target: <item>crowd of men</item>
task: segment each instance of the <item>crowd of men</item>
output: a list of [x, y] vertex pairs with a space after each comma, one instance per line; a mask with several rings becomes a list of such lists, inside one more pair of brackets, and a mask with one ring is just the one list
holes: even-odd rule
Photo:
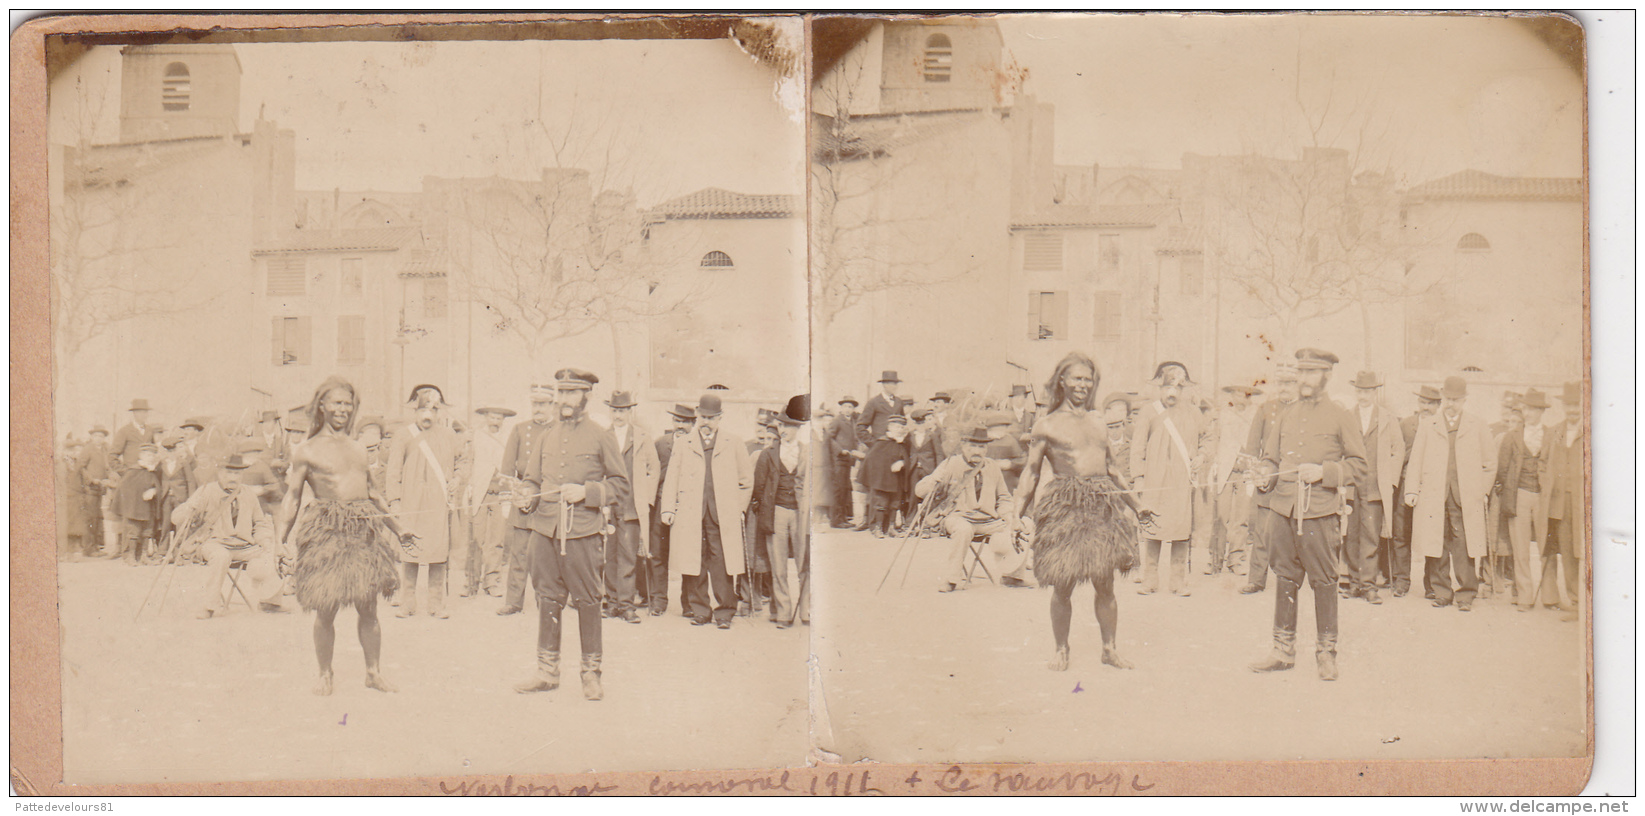
[[583, 690], [587, 699], [601, 699], [602, 618], [634, 623], [667, 613], [670, 574], [681, 576], [679, 609], [694, 624], [729, 629], [736, 617], [765, 617], [779, 629], [809, 623], [809, 536], [801, 512], [807, 505], [809, 397], [799, 394], [780, 407], [760, 408], [752, 439], [722, 428], [724, 386], [710, 386], [696, 404], [669, 409], [671, 427], [655, 435], [636, 419], [634, 395], [617, 389], [604, 402], [610, 425], [592, 421], [586, 409], [599, 377], [577, 369], [561, 369], [552, 382], [529, 387], [529, 416], [507, 428], [516, 412], [505, 407], [480, 407], [472, 424], [455, 415], [438, 385], [418, 385], [409, 396], [409, 422], [360, 415], [354, 386], [335, 378], [322, 384], [307, 407], [285, 419], [270, 410], [250, 428], [193, 416], [165, 429], [152, 424], [148, 401], [137, 398], [111, 443], [104, 427], [93, 427], [85, 442], [70, 440], [60, 468], [69, 559], [120, 558], [130, 565], [193, 561], [208, 564], [199, 619], [219, 616], [228, 600], [223, 584], [231, 565], [243, 565], [260, 610], [283, 613], [291, 600], [317, 614], [315, 639], [322, 672], [317, 694], [332, 692], [333, 618], [346, 605], [358, 610], [369, 687], [393, 691], [380, 672], [376, 598], [388, 597], [400, 616], [449, 617], [448, 584], [461, 564], [460, 597], [499, 597], [498, 616], [524, 612], [529, 576], [539, 618], [537, 672], [516, 690], [533, 693], [557, 688], [561, 619], [567, 605], [578, 611]]
[[[1046, 386], [1054, 404], [1036, 403], [1029, 386], [1015, 385], [1003, 404], [956, 390], [913, 401], [901, 395], [898, 372], [886, 371], [866, 405], [844, 396], [821, 430], [829, 464], [821, 496], [832, 527], [888, 535], [943, 536], [949, 549], [936, 585], [943, 593], [965, 588], [977, 567], [1004, 587], [1061, 586], [1077, 579], [1099, 584], [1099, 620], [1103, 615], [1102, 579], [1084, 565], [1066, 580], [1046, 575], [1036, 539], [1035, 486], [1054, 482], [1056, 458], [1036, 451], [1036, 440], [1067, 454], [1061, 467], [1078, 478], [1110, 480], [1090, 495], [1120, 494], [1134, 506], [1102, 523], [1135, 536], [1135, 565], [1130, 578], [1139, 593], [1191, 594], [1191, 573], [1242, 575], [1241, 594], [1265, 593], [1270, 571], [1276, 578], [1275, 648], [1254, 670], [1283, 670], [1294, 664], [1297, 593], [1305, 580], [1313, 590], [1320, 676], [1336, 679], [1337, 601], [1358, 598], [1374, 605], [1413, 593], [1416, 569], [1423, 597], [1435, 607], [1469, 611], [1480, 596], [1505, 598], [1522, 611], [1555, 607], [1576, 621], [1585, 540], [1582, 384], [1566, 383], [1557, 395], [1563, 417], [1549, 425], [1550, 395], [1536, 388], [1506, 393], [1494, 424], [1467, 412], [1468, 382], [1460, 375], [1414, 390], [1416, 412], [1397, 417], [1378, 372], [1360, 371], [1350, 382], [1352, 403], [1337, 402], [1326, 391], [1338, 357], [1321, 349], [1302, 349], [1268, 378], [1215, 390], [1217, 404], [1192, 396], [1198, 388], [1182, 362], [1162, 361], [1150, 382], [1154, 393], [1110, 392], [1100, 401], [1080, 390], [1079, 422], [1044, 431], [1045, 417], [1070, 408], [1070, 390], [1101, 380], [1095, 362], [1072, 354]], [[1066, 668], [1066, 624], [1062, 623], [1053, 668]], [[1111, 650], [1110, 625], [1105, 624], [1105, 662], [1124, 664]], [[1111, 556], [1105, 545], [1087, 548], [1098, 562]], [[1053, 600], [1053, 625], [1065, 615]]]

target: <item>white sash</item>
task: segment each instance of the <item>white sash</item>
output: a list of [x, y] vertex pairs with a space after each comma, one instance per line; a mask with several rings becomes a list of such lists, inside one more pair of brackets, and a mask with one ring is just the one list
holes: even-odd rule
[[426, 438], [421, 436], [421, 430], [415, 424], [411, 427], [413, 436], [418, 438], [419, 447], [433, 470], [435, 476], [441, 487], [448, 510], [451, 506], [451, 496], [442, 467], [429, 446]]

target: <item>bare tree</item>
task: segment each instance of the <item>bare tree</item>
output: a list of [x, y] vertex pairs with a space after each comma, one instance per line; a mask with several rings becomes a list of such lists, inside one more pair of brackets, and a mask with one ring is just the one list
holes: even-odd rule
[[876, 291], [936, 285], [978, 271], [972, 259], [932, 246], [933, 234], [952, 216], [935, 201], [919, 201], [907, 194], [893, 200], [894, 190], [911, 188], [905, 182], [918, 177], [945, 178], [945, 168], [925, 166], [898, 146], [920, 139], [919, 126], [905, 118], [856, 116], [853, 112], [865, 77], [862, 59], [850, 59], [820, 78], [813, 90], [813, 153], [810, 164], [811, 184], [810, 232], [814, 321], [822, 328]]

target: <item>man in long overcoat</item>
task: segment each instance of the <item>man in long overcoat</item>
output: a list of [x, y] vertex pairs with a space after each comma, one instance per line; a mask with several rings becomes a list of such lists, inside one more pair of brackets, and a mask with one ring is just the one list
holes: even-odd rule
[[625, 494], [618, 510], [617, 533], [606, 550], [605, 575], [607, 594], [606, 616], [636, 624], [642, 622], [636, 610], [636, 576], [639, 559], [650, 555], [651, 537], [650, 514], [660, 478], [661, 467], [654, 441], [646, 430], [633, 420], [633, 411], [637, 403], [629, 391], [615, 391], [606, 403], [611, 412], [613, 433], [630, 479], [631, 489]]
[[[1565, 383], [1560, 399], [1565, 419], [1563, 430], [1556, 430], [1550, 435], [1554, 445], [1550, 458], [1549, 470], [1552, 487], [1549, 497], [1547, 542], [1543, 546], [1543, 572], [1538, 599], [1546, 605], [1557, 605], [1566, 612], [1563, 621], [1577, 621], [1584, 575], [1582, 565], [1589, 536], [1586, 520], [1584, 406], [1582, 383]], [[1563, 560], [1565, 601], [1560, 602], [1556, 578], [1559, 560]]]
[[1373, 604], [1382, 603], [1375, 580], [1379, 560], [1386, 560], [1391, 541], [1392, 519], [1388, 514], [1396, 505], [1394, 493], [1405, 454], [1404, 443], [1397, 419], [1381, 402], [1382, 378], [1374, 372], [1360, 371], [1353, 382], [1356, 392], [1355, 418], [1366, 451], [1366, 467], [1363, 482], [1355, 485], [1348, 532], [1343, 545], [1345, 567], [1349, 570], [1349, 586], [1346, 597], [1361, 597]]
[[1132, 486], [1140, 491], [1140, 504], [1155, 515], [1141, 527], [1144, 541], [1142, 595], [1157, 591], [1159, 566], [1164, 542], [1170, 542], [1171, 590], [1180, 596], [1190, 595], [1187, 583], [1189, 550], [1194, 518], [1194, 477], [1203, 469], [1209, 454], [1204, 414], [1189, 401], [1181, 398], [1183, 389], [1192, 384], [1183, 363], [1164, 362], [1157, 369], [1154, 381], [1160, 388], [1160, 398], [1154, 410], [1147, 412], [1136, 432], [1130, 452]]
[[457, 434], [440, 421], [440, 409], [446, 404], [438, 387], [424, 385], [413, 388], [412, 399], [416, 409], [416, 421], [394, 437], [387, 464], [386, 486], [389, 512], [395, 515], [401, 527], [416, 536], [412, 545], [402, 550], [402, 594], [398, 617], [409, 617], [417, 613], [417, 581], [419, 565], [428, 566], [429, 613], [439, 618], [450, 617], [445, 607], [446, 570], [450, 555], [452, 520], [468, 477], [466, 456]]
[[[682, 576], [683, 591], [695, 626], [713, 622], [721, 629], [730, 629], [737, 605], [733, 577], [744, 573], [743, 514], [752, 496], [752, 466], [741, 439], [718, 429], [722, 410], [720, 397], [707, 393], [699, 401], [694, 432], [675, 444], [660, 501], [662, 523], [671, 525], [670, 569]], [[715, 605], [710, 608], [708, 594], [712, 584]]]
[[1458, 375], [1445, 380], [1440, 411], [1420, 424], [1413, 443], [1403, 501], [1414, 508], [1412, 523], [1412, 552], [1426, 559], [1426, 569], [1434, 595], [1434, 607], [1450, 606], [1453, 600], [1450, 573], [1455, 572], [1458, 585], [1453, 597], [1459, 611], [1469, 611], [1479, 588], [1472, 560], [1487, 554], [1485, 504], [1495, 479], [1497, 453], [1485, 421], [1463, 412], [1467, 391], [1466, 382]]

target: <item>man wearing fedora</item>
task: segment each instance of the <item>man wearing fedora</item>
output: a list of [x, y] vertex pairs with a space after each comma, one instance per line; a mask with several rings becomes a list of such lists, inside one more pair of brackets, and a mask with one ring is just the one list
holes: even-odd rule
[[[243, 455], [233, 453], [219, 470], [215, 481], [202, 486], [170, 513], [169, 521], [183, 534], [200, 537], [198, 547], [207, 564], [207, 577], [203, 587], [204, 606], [197, 613], [198, 618], [207, 619], [222, 611], [225, 602], [221, 586], [232, 563], [244, 563], [260, 608], [263, 612], [281, 612], [278, 600], [283, 589], [276, 570], [273, 525], [254, 494], [243, 487], [241, 479], [251, 463]], [[255, 592], [258, 587], [267, 587], [263, 592]]]
[[[1454, 602], [1458, 611], [1469, 612], [1478, 590], [1473, 559], [1486, 554], [1485, 504], [1496, 475], [1496, 455], [1485, 422], [1463, 411], [1467, 395], [1467, 382], [1458, 375], [1445, 379], [1439, 413], [1423, 422], [1415, 435], [1403, 501], [1413, 508], [1413, 551], [1424, 558], [1435, 607], [1447, 607]], [[1453, 593], [1450, 574], [1454, 573], [1459, 587]]]
[[[1546, 542], [1549, 516], [1550, 462], [1554, 445], [1550, 443], [1554, 434], [1542, 424], [1543, 412], [1550, 406], [1543, 391], [1531, 387], [1524, 395], [1519, 408], [1523, 421], [1518, 429], [1505, 433], [1498, 447], [1498, 465], [1493, 488], [1493, 505], [1507, 523], [1513, 591], [1511, 598], [1520, 611], [1530, 611], [1535, 605], [1531, 542]], [[1493, 574], [1500, 576], [1509, 573], [1493, 563]], [[1490, 557], [1495, 560], [1499, 557], [1493, 553]]]
[[[499, 471], [511, 488], [521, 485], [529, 467], [540, 451], [540, 437], [554, 424], [555, 390], [552, 385], [532, 385], [529, 394], [531, 421], [518, 423], [513, 427], [505, 444]], [[530, 547], [532, 532], [530, 516], [520, 507], [510, 503], [507, 513], [508, 526], [504, 533], [503, 584], [504, 603], [495, 614], [502, 616], [516, 614], [522, 611], [525, 598], [526, 580], [531, 571]]]
[[[660, 500], [662, 522], [671, 527], [670, 568], [682, 577], [682, 590], [694, 625], [716, 624], [719, 629], [730, 629], [738, 604], [732, 578], [744, 572], [743, 514], [749, 503], [752, 490], [752, 467], [740, 439], [719, 429], [723, 406], [718, 395], [710, 393], [699, 398], [694, 431], [673, 451]], [[710, 607], [709, 588], [713, 587], [714, 605]]]
[[[158, 429], [150, 425], [151, 408], [147, 399], [133, 399], [129, 410], [131, 420], [117, 429], [109, 445], [107, 463], [112, 495], [120, 493], [120, 487], [128, 477], [137, 478], [138, 474], [134, 473], [142, 446], [155, 444], [158, 436]], [[107, 516], [114, 520], [113, 548], [109, 554], [112, 559], [126, 554], [130, 543], [123, 520], [124, 516], [115, 506]]]
[[[1412, 565], [1411, 542], [1411, 531], [1413, 509], [1401, 500], [1395, 504], [1393, 538], [1391, 542], [1389, 562], [1389, 581], [1394, 597], [1403, 597], [1410, 590]], [[1418, 404], [1417, 412], [1401, 420], [1400, 430], [1404, 445], [1399, 484], [1395, 494], [1403, 498], [1405, 485], [1410, 478], [1409, 465], [1417, 431], [1421, 424], [1438, 412], [1441, 398], [1438, 387], [1424, 385], [1415, 394]], [[1428, 576], [1424, 569], [1423, 580], [1425, 599], [1433, 600], [1433, 595]]]
[[901, 381], [895, 370], [885, 370], [879, 381], [882, 392], [871, 397], [863, 408], [855, 423], [857, 438], [865, 446], [884, 436], [887, 423], [892, 416], [905, 416], [908, 400], [896, 394]]
[[[753, 503], [759, 531], [768, 537], [770, 544], [770, 564], [772, 587], [772, 604], [770, 619], [780, 628], [789, 628], [798, 619], [803, 622], [809, 621], [809, 582], [808, 531], [801, 514], [807, 494], [806, 473], [810, 448], [803, 437], [803, 426], [809, 418], [808, 398], [805, 394], [790, 399], [784, 411], [776, 416], [779, 438], [777, 444], [760, 451], [755, 467]], [[788, 558], [792, 555], [797, 567], [797, 584], [789, 582]]]
[[1008, 398], [1008, 404], [1014, 420], [1014, 433], [1019, 438], [1024, 437], [1031, 432], [1037, 415], [1037, 407], [1032, 390], [1029, 386], [1019, 383], [1013, 385]]
[[1379, 556], [1385, 556], [1392, 527], [1387, 511], [1396, 506], [1395, 489], [1405, 454], [1403, 440], [1396, 419], [1381, 401], [1382, 377], [1373, 371], [1359, 371], [1352, 383], [1356, 394], [1355, 418], [1366, 454], [1364, 481], [1355, 483], [1351, 512], [1348, 517], [1348, 530], [1343, 546], [1345, 566], [1349, 574], [1349, 585], [1344, 597], [1360, 597], [1372, 604], [1383, 603], [1375, 583]]
[[633, 488], [626, 492], [618, 511], [615, 536], [607, 548], [604, 568], [607, 598], [606, 616], [637, 624], [642, 622], [636, 610], [636, 565], [642, 553], [649, 555], [651, 543], [650, 516], [660, 478], [660, 463], [654, 443], [649, 434], [634, 421], [634, 409], [637, 403], [629, 391], [617, 390], [605, 403], [610, 411], [611, 429]]
[[[695, 408], [677, 403], [668, 413], [672, 423], [671, 431], [661, 435], [654, 443], [657, 462], [658, 484], [651, 500], [649, 547], [649, 554], [642, 556], [637, 572], [637, 590], [652, 616], [661, 616], [666, 612], [668, 604], [670, 545], [670, 528], [661, 520], [661, 496], [676, 445], [686, 444], [683, 440], [693, 432], [695, 424]], [[689, 615], [689, 609], [683, 601], [683, 586], [681, 608]]]
[[914, 485], [914, 494], [923, 500], [936, 495], [938, 520], [946, 535], [948, 546], [937, 585], [939, 593], [968, 588], [964, 567], [970, 544], [976, 536], [986, 536], [990, 553], [998, 569], [1007, 568], [1010, 574], [1020, 574], [1027, 565], [1029, 553], [1016, 553], [1011, 541], [1016, 521], [1014, 499], [998, 462], [986, 456], [989, 435], [986, 428], [978, 426], [960, 438], [959, 452], [945, 459], [929, 474]]
[[105, 539], [104, 521], [107, 498], [109, 470], [108, 440], [110, 435], [104, 426], [93, 426], [75, 464], [76, 475], [83, 487], [84, 513], [86, 528], [82, 554], [88, 557], [112, 556], [114, 552]]
[[1338, 635], [1338, 577], [1337, 554], [1341, 542], [1339, 514], [1343, 506], [1345, 489], [1365, 482], [1365, 449], [1353, 415], [1326, 395], [1326, 387], [1337, 355], [1311, 347], [1296, 351], [1299, 400], [1281, 413], [1264, 442], [1258, 482], [1261, 488], [1271, 493], [1271, 510], [1284, 521], [1273, 526], [1271, 561], [1277, 581], [1274, 622], [1274, 647], [1269, 657], [1250, 666], [1254, 672], [1274, 672], [1294, 667], [1298, 600], [1302, 580], [1307, 579], [1313, 594], [1316, 629], [1316, 662], [1320, 680], [1333, 681], [1338, 677], [1336, 658]]
[[1194, 520], [1194, 482], [1209, 458], [1204, 414], [1181, 394], [1192, 383], [1184, 364], [1168, 360], [1157, 367], [1153, 382], [1159, 387], [1159, 398], [1138, 429], [1130, 449], [1132, 486], [1139, 490], [1140, 505], [1153, 516], [1140, 524], [1144, 542], [1142, 595], [1158, 591], [1162, 549], [1169, 543], [1168, 555], [1171, 565], [1170, 590], [1183, 597], [1190, 594], [1187, 584], [1190, 542]]
[[[1582, 600], [1581, 589], [1585, 581], [1582, 565], [1589, 534], [1586, 523], [1584, 404], [1583, 385], [1579, 381], [1564, 384], [1560, 399], [1564, 416], [1563, 428], [1554, 429], [1549, 468], [1551, 487], [1548, 508], [1549, 518], [1547, 540], [1543, 547], [1543, 567], [1538, 600], [1548, 606], [1558, 606], [1567, 613], [1562, 619], [1568, 622], [1579, 620], [1578, 607]], [[1560, 588], [1557, 578], [1560, 561], [1564, 568], [1564, 601], [1560, 601]]]
[[[1270, 565], [1273, 539], [1277, 533], [1273, 528], [1284, 525], [1286, 521], [1272, 510], [1272, 493], [1260, 489], [1254, 494], [1245, 585], [1240, 590], [1240, 594], [1256, 594], [1265, 591]], [[1255, 467], [1262, 457], [1263, 445], [1270, 430], [1277, 424], [1280, 414], [1299, 399], [1298, 371], [1294, 365], [1286, 363], [1276, 367], [1272, 382], [1275, 389], [1275, 396], [1261, 405], [1254, 416], [1241, 456]]]
[[468, 544], [464, 567], [465, 577], [461, 597], [477, 596], [483, 591], [495, 595], [500, 594], [500, 569], [503, 553], [503, 541], [508, 525], [508, 493], [500, 472], [506, 439], [503, 435], [503, 423], [507, 418], [515, 416], [515, 411], [502, 407], [483, 407], [475, 410], [482, 422], [469, 437], [472, 477], [465, 490], [466, 539]]
[[832, 468], [830, 481], [834, 492], [830, 518], [831, 528], [849, 528], [854, 505], [852, 471], [858, 459], [861, 446], [855, 431], [856, 413], [859, 404], [855, 397], [845, 395], [839, 402], [839, 411], [832, 421], [826, 435], [830, 464]]
[[415, 535], [415, 543], [402, 549], [401, 597], [397, 617], [408, 617], [418, 613], [417, 580], [420, 566], [426, 566], [430, 614], [437, 618], [449, 618], [445, 600], [455, 512], [469, 474], [469, 462], [458, 435], [442, 420], [441, 411], [447, 404], [439, 387], [421, 384], [412, 390], [410, 401], [415, 410], [413, 424], [392, 441], [387, 463], [386, 492], [389, 513], [394, 514], [400, 526]]
[[555, 422], [539, 437], [538, 454], [531, 460], [525, 478], [535, 494], [530, 504], [532, 569], [538, 604], [537, 674], [514, 689], [522, 693], [550, 691], [559, 686], [559, 659], [564, 609], [568, 604], [577, 611], [581, 653], [580, 676], [584, 698], [591, 701], [603, 700], [603, 634], [600, 601], [603, 590], [605, 532], [612, 509], [624, 508], [631, 485], [615, 437], [586, 416], [589, 393], [599, 377], [585, 370], [564, 367], [555, 373]]

